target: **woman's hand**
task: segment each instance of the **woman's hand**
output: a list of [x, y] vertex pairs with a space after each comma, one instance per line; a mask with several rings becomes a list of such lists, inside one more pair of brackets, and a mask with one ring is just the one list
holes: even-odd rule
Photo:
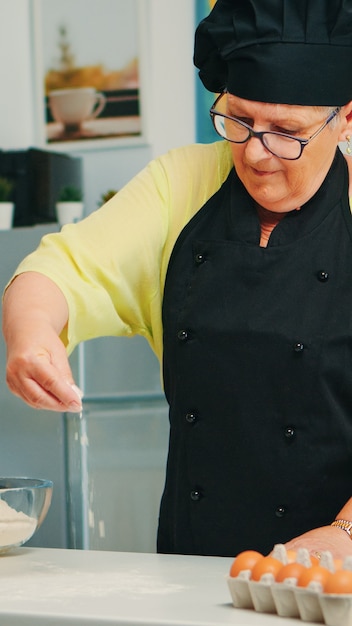
[[3, 332], [7, 348], [7, 368], [6, 372], [7, 382], [10, 390], [32, 407], [49, 410], [79, 412], [81, 408], [81, 400], [78, 390], [75, 386], [65, 347], [60, 338], [60, 333], [67, 323], [68, 317], [67, 303], [62, 293], [54, 283], [44, 276], [33, 272], [19, 275], [9, 287], [4, 297], [3, 316]]
[[78, 412], [82, 409], [81, 400], [74, 386], [74, 382], [64, 345], [56, 333], [49, 327], [36, 327], [32, 324], [28, 324], [15, 338], [8, 346], [7, 374], [6, 378], [9, 389], [33, 408], [57, 411], [65, 411]]
[[309, 531], [293, 539], [285, 544], [286, 549], [295, 550], [297, 551], [300, 548], [306, 548], [311, 554], [324, 552], [329, 550], [334, 558], [341, 559], [348, 555], [352, 555], [352, 541], [348, 535], [347, 532], [339, 528], [331, 526], [324, 526]]

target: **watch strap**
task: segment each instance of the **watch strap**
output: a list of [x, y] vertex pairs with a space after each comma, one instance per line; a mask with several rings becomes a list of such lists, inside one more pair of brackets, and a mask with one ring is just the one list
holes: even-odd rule
[[337, 527], [345, 531], [349, 536], [352, 541], [352, 521], [349, 521], [341, 519], [338, 519], [333, 522], [332, 522], [331, 526]]

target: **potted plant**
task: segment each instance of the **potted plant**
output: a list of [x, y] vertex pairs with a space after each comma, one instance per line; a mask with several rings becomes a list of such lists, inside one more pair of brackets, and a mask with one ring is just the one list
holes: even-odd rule
[[109, 189], [101, 195], [98, 205], [99, 207], [106, 203], [109, 200], [117, 193], [117, 190], [113, 189]]
[[83, 193], [81, 189], [72, 185], [65, 185], [60, 191], [56, 207], [57, 218], [61, 227], [65, 224], [79, 221], [83, 215]]
[[12, 199], [12, 194], [14, 187], [14, 182], [10, 179], [4, 176], [0, 176], [0, 230], [7, 230], [11, 228], [13, 223], [14, 207], [14, 203]]

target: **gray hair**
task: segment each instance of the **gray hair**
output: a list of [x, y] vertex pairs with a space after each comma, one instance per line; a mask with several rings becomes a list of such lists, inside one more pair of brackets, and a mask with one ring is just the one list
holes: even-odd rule
[[319, 106], [316, 108], [328, 117], [331, 114], [337, 109], [339, 109], [336, 116], [332, 119], [330, 124], [329, 125], [331, 129], [335, 128], [337, 124], [339, 118], [341, 107], [339, 106]]

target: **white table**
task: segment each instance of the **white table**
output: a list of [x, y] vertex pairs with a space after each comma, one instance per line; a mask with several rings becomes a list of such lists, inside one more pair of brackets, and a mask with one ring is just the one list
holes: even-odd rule
[[233, 608], [225, 579], [232, 562], [230, 558], [166, 555], [32, 548], [23, 547], [0, 557], [0, 626], [60, 626], [92, 625], [99, 626], [110, 624], [129, 626], [220, 626], [229, 624], [238, 626], [303, 626], [300, 620], [286, 618]]

